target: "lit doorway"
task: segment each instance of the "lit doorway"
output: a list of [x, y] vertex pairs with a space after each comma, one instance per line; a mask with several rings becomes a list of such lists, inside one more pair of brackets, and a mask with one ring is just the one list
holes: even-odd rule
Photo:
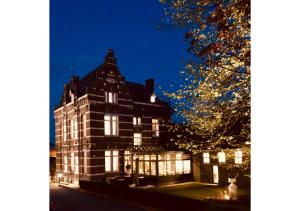
[[218, 184], [219, 182], [219, 176], [218, 167], [219, 166], [215, 165], [213, 167], [213, 183], [214, 183]]

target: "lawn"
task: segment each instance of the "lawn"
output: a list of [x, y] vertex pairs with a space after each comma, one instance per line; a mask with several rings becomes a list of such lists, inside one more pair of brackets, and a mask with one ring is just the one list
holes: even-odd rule
[[[167, 186], [155, 187], [148, 189], [148, 190], [160, 192], [179, 196], [186, 197], [198, 200], [202, 200], [206, 199], [219, 197], [225, 191], [227, 191], [227, 187], [219, 187], [217, 186], [200, 183], [194, 182], [189, 182], [185, 183], [172, 185]], [[245, 199], [246, 198], [250, 198], [250, 190], [238, 188], [238, 194], [239, 198]]]
[[189, 198], [197, 200], [208, 200], [214, 202], [218, 202], [223, 203], [227, 202], [226, 204], [231, 203], [229, 204], [235, 205], [243, 209], [243, 210], [247, 210], [250, 209], [250, 189], [246, 189], [238, 188], [238, 198], [240, 198], [236, 201], [232, 201], [230, 202], [226, 200], [220, 200], [221, 198], [223, 199], [222, 195], [224, 194], [224, 191], [227, 191], [227, 187], [220, 187], [213, 185], [206, 184], [195, 182], [186, 182], [186, 183], [164, 186], [156, 187], [152, 187], [146, 190], [157, 192]]

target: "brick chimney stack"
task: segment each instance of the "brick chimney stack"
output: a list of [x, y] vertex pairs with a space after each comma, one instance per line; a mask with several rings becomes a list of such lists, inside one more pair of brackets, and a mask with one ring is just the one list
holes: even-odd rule
[[147, 79], [145, 82], [145, 86], [148, 93], [150, 96], [154, 91], [154, 79]]

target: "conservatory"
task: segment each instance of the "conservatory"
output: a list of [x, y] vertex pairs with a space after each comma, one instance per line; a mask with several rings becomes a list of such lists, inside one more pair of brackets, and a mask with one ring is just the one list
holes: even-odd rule
[[182, 151], [165, 151], [162, 147], [156, 146], [147, 146], [133, 146], [127, 149], [124, 153], [124, 172], [128, 175], [134, 175], [141, 176], [150, 183], [170, 182], [174, 181], [187, 180], [191, 179], [191, 163], [190, 154], [185, 153]]

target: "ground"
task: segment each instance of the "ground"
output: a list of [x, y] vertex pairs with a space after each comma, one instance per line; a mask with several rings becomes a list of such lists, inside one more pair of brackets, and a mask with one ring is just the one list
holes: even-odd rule
[[[159, 187], [153, 187], [148, 189], [148, 190], [166, 193], [179, 196], [186, 197], [194, 199], [199, 200], [207, 199], [213, 197], [213, 198], [218, 197], [222, 194], [227, 190], [227, 187], [220, 187], [213, 185], [205, 184], [197, 182], [188, 182], [179, 184], [173, 185], [171, 185]], [[240, 198], [245, 199], [249, 198], [250, 200], [250, 190], [248, 189], [243, 189], [239, 188], [238, 190], [238, 194]]]
[[209, 184], [205, 184], [197, 182], [186, 182], [186, 183], [157, 187], [146, 188], [146, 190], [164, 193], [197, 200], [202, 201], [208, 200], [212, 203], [223, 203], [228, 202], [234, 207], [238, 208], [242, 210], [250, 210], [250, 188], [246, 189], [238, 188], [238, 195], [239, 199], [236, 201], [230, 201], [224, 200], [224, 194], [226, 190], [227, 192], [227, 187], [220, 187], [215, 185]]
[[57, 211], [92, 211], [107, 210], [112, 211], [116, 210], [129, 211], [138, 211], [143, 209], [130, 206], [130, 205], [125, 204], [103, 197], [96, 196], [83, 192], [79, 192], [79, 191], [64, 187], [58, 187], [58, 183], [50, 183], [50, 201], [54, 203]]

